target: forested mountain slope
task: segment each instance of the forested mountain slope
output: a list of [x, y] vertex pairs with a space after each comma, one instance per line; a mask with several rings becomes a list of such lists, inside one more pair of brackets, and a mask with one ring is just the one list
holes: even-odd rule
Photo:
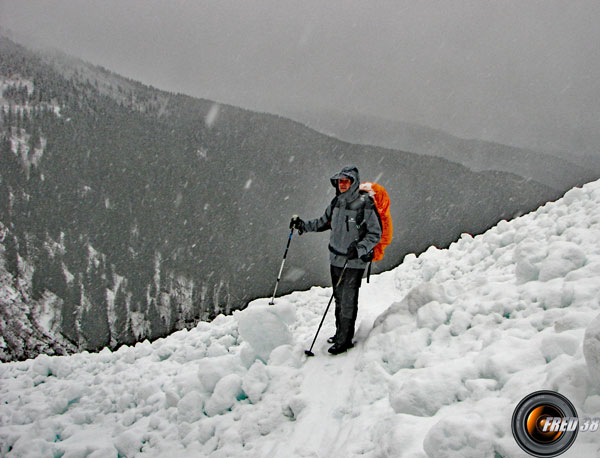
[[[474, 173], [467, 168], [439, 158], [341, 142], [287, 119], [157, 90], [71, 58], [36, 54], [2, 37], [0, 42], [1, 113], [0, 122], [0, 216], [4, 265], [2, 269], [2, 335], [7, 359], [24, 358], [42, 352], [58, 353], [75, 349], [94, 350], [161, 336], [247, 304], [253, 298], [268, 295], [273, 286], [287, 236], [289, 217], [296, 212], [304, 218], [319, 217], [334, 194], [328, 178], [346, 164], [357, 164], [364, 179], [376, 180], [390, 192], [395, 228], [394, 239], [377, 271], [398, 265], [407, 252], [421, 252], [431, 245], [446, 246], [465, 232], [480, 233], [500, 220], [528, 211], [560, 195], [554, 189], [502, 172]], [[329, 283], [325, 234], [294, 239], [280, 292]]]

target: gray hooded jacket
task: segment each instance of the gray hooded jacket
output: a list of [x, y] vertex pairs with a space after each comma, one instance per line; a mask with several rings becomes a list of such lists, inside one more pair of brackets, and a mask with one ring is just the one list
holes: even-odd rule
[[[330, 178], [331, 183], [336, 189], [336, 196], [329, 205], [322, 217], [306, 222], [306, 231], [319, 232], [331, 229], [329, 246], [331, 266], [343, 267], [346, 260], [347, 249], [354, 240], [358, 241], [357, 249], [359, 258], [348, 261], [348, 268], [364, 269], [367, 265], [360, 257], [370, 252], [380, 241], [382, 230], [375, 206], [371, 198], [366, 195], [359, 193], [360, 182], [358, 169], [354, 166], [343, 167], [340, 172]], [[340, 193], [336, 182], [343, 177], [349, 178], [353, 181], [350, 189], [344, 193]], [[361, 221], [356, 221], [361, 212], [365, 215]]]

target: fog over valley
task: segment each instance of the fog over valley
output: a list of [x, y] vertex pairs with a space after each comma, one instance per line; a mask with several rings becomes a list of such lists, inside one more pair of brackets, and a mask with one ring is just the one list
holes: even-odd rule
[[1, 0], [0, 5], [0, 25], [28, 44], [57, 48], [158, 88], [290, 117], [299, 111], [320, 119], [327, 110], [351, 116], [359, 115], [432, 127], [462, 138], [483, 140], [567, 156], [598, 155], [600, 148], [600, 77], [600, 60], [598, 55], [600, 4], [594, 0], [544, 0], [488, 2], [473, 0], [415, 2], [408, 0], [365, 3], [358, 0], [324, 2], [309, 0], [300, 3], [286, 0], [168, 2], [163, 0], [109, 0], [101, 2], [69, 0]]

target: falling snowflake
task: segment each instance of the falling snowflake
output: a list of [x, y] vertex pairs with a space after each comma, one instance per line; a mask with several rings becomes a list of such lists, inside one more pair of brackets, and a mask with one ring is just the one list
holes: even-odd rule
[[211, 107], [204, 119], [205, 123], [205, 124], [208, 128], [212, 128], [212, 127], [215, 123], [216, 122], [219, 115], [220, 110], [220, 106], [216, 103], [211, 106]]

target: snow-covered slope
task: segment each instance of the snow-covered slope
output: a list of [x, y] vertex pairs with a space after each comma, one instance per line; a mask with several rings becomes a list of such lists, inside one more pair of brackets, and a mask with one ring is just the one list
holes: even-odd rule
[[[68, 357], [40, 356], [34, 360], [0, 365], [0, 454], [10, 457], [160, 457], [237, 456], [260, 457], [525, 457], [512, 437], [510, 422], [517, 403], [529, 393], [542, 389], [558, 390], [572, 401], [581, 416], [600, 417], [600, 181], [569, 191], [563, 199], [510, 222], [502, 222], [482, 236], [464, 236], [447, 250], [431, 249], [417, 258], [409, 255], [398, 269], [374, 277], [361, 290], [356, 348], [335, 358], [327, 354], [325, 339], [335, 331], [331, 311], [315, 347], [316, 358], [305, 357], [332, 290], [318, 287], [276, 299], [276, 306], [267, 306], [267, 299], [254, 301], [247, 309], [157, 341], [95, 354], [83, 353]], [[581, 433], [565, 457], [599, 456], [600, 433]]]

